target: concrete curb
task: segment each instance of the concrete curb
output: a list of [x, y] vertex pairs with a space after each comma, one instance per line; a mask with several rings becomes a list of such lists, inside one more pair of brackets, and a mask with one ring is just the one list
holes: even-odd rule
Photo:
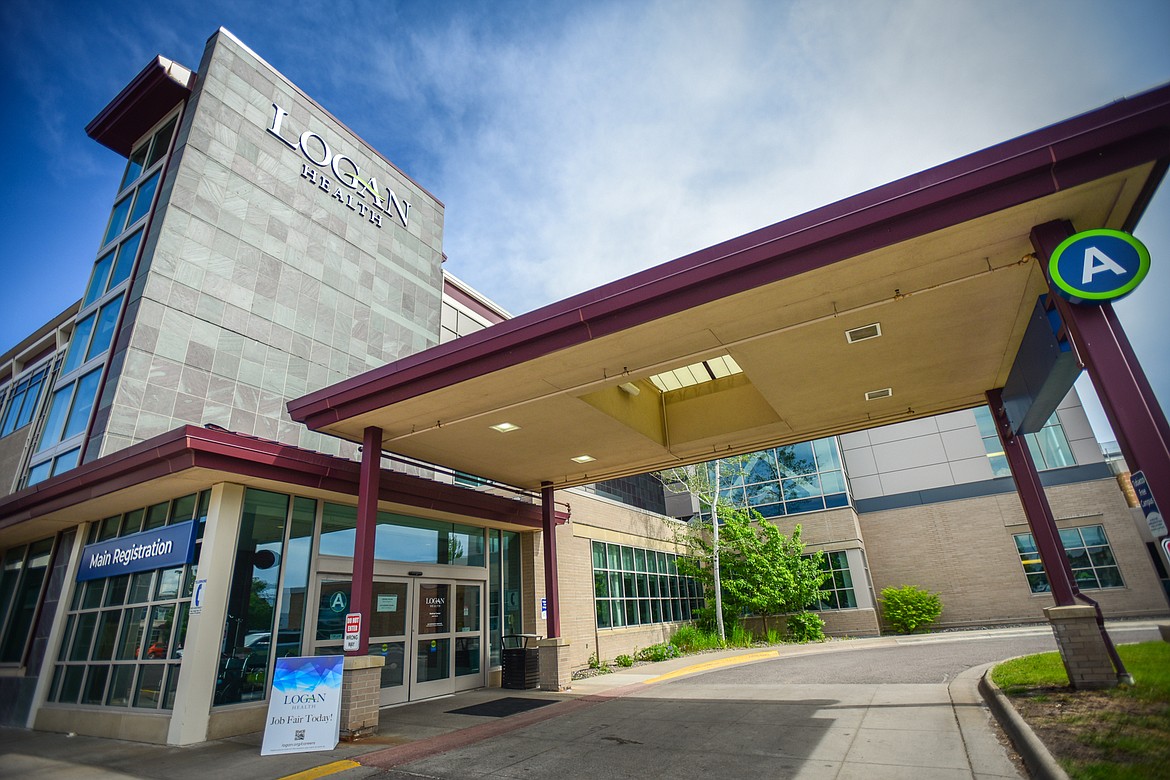
[[978, 688], [988, 706], [1016, 748], [1033, 777], [1043, 780], [1069, 780], [1069, 776], [1060, 766], [1048, 749], [1013, 706], [1007, 696], [990, 678], [990, 667], [979, 680]]

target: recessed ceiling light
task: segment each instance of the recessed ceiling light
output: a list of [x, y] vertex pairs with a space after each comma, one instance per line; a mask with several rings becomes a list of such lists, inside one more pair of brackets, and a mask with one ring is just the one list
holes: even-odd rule
[[595, 460], [594, 456], [586, 455], [582, 455], [571, 458], [572, 461], [582, 464], [590, 462]]
[[868, 325], [855, 328], [845, 331], [848, 343], [854, 343], [882, 336], [880, 323], [873, 323]]
[[865, 399], [868, 401], [891, 397], [892, 395], [892, 388], [884, 388], [884, 389], [869, 391], [865, 393]]
[[503, 422], [498, 424], [489, 426], [490, 428], [503, 433], [519, 430], [520, 426], [507, 422]]

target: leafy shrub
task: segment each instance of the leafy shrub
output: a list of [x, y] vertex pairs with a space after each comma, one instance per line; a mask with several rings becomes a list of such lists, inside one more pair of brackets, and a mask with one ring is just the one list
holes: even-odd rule
[[823, 619], [817, 614], [810, 612], [804, 612], [791, 615], [787, 618], [787, 625], [788, 635], [791, 641], [799, 643], [814, 642], [819, 642], [825, 639]]
[[588, 665], [590, 669], [599, 669], [603, 666], [600, 661], [598, 653], [594, 652], [589, 659]]
[[925, 629], [941, 615], [942, 605], [939, 594], [929, 592], [914, 586], [906, 585], [898, 588], [888, 587], [882, 590], [880, 599], [882, 614], [886, 621], [897, 633], [908, 634]]
[[629, 655], [623, 654], [616, 656], [615, 662], [618, 666], [625, 667], [632, 667], [634, 663], [634, 658]]
[[665, 661], [671, 658], [676, 658], [682, 656], [678, 647], [671, 643], [659, 643], [639, 650], [635, 655], [637, 660], [655, 662]]

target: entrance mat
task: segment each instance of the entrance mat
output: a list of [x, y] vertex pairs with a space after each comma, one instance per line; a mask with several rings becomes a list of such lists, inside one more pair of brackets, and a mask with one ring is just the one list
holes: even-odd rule
[[546, 699], [511, 697], [508, 697], [448, 711], [449, 714], [458, 714], [491, 717], [505, 717], [536, 709], [548, 705], [556, 703], [557, 699]]

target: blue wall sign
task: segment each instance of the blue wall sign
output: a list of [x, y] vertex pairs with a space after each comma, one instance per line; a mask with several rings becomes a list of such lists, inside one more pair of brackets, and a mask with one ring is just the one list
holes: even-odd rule
[[196, 525], [194, 521], [181, 523], [89, 545], [84, 548], [80, 567], [76, 579], [79, 582], [126, 574], [180, 566], [191, 562], [194, 554]]
[[1130, 479], [1140, 506], [1146, 518], [1153, 536], [1156, 538], [1167, 535], [1167, 527], [1156, 502], [1143, 471], [1132, 472]]
[[1150, 262], [1149, 250], [1138, 240], [1129, 234], [1109, 229], [1098, 229], [1077, 233], [1060, 243], [1049, 260], [1048, 273], [1057, 293], [1073, 303], [1101, 304], [1122, 298], [1138, 286], [1148, 273]]

